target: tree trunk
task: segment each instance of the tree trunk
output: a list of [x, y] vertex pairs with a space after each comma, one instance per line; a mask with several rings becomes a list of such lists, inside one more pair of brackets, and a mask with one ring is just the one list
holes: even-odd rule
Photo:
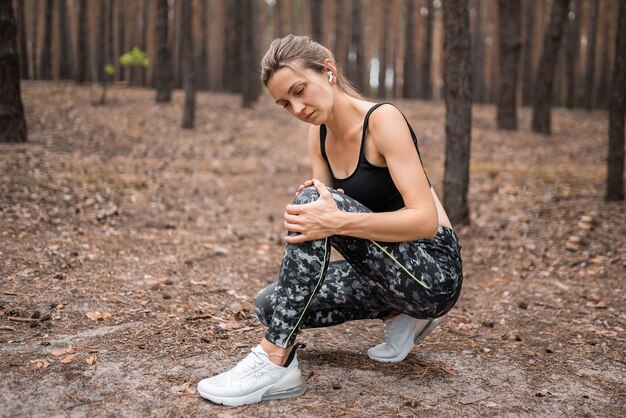
[[244, 21], [242, 26], [244, 34], [242, 32], [243, 48], [243, 58], [242, 85], [242, 107], [246, 108], [250, 108], [259, 95], [260, 90], [259, 79], [257, 69], [258, 62], [256, 41], [257, 37], [257, 25], [255, 20], [256, 14], [256, 0], [244, 0], [244, 7], [242, 11], [242, 17]]
[[69, 31], [70, 29], [69, 21], [67, 17], [67, 5], [66, 0], [57, 0], [57, 18], [59, 33], [59, 40], [60, 44], [59, 55], [59, 78], [63, 80], [72, 79], [72, 65], [71, 52], [72, 50]]
[[520, 19], [521, 7], [520, 0], [499, 0], [500, 50], [500, 64], [501, 72], [497, 116], [498, 128], [506, 130], [517, 130], [517, 78], [521, 41], [521, 23]]
[[[126, 4], [124, 0], [118, 0], [117, 3], [118, 11], [117, 9], [118, 39], [118, 56], [116, 61], [118, 61], [122, 54], [126, 53], [126, 43], [125, 20], [125, 4]], [[122, 66], [118, 64], [118, 80], [126, 80], [126, 76], [127, 72], [126, 67]]]
[[404, 80], [403, 87], [403, 98], [417, 98], [416, 60], [414, 44], [415, 32], [415, 0], [408, 0], [405, 31], [405, 51], [403, 71], [403, 76]]
[[349, 62], [349, 77], [355, 84], [363, 95], [368, 96], [370, 95], [369, 83], [369, 78], [366, 78], [366, 71], [365, 48], [363, 38], [362, 27], [363, 23], [362, 4], [361, 0], [352, 0], [352, 8], [351, 49], [356, 53], [356, 60]]
[[377, 92], [377, 97], [383, 99], [386, 97], [386, 85], [387, 57], [387, 50], [389, 25], [390, 7], [390, 0], [382, 2], [381, 24], [380, 31], [379, 62], [378, 87]]
[[421, 91], [423, 99], [430, 100], [432, 96], [431, 66], [432, 60], [433, 29], [433, 22], [435, 10], [433, 4], [433, 0], [427, 0], [428, 5], [427, 10], [427, 15], [425, 18], [425, 33], [424, 46], [422, 58], [422, 83]]
[[445, 129], [446, 133], [446, 147], [444, 185], [444, 206], [453, 224], [470, 224], [468, 203], [469, 171], [471, 136], [471, 105], [472, 101], [471, 70], [471, 46], [469, 28], [469, 6], [467, 0], [445, 0], [442, 4], [443, 11], [445, 71], [444, 76], [446, 115]]
[[209, 5], [208, 1], [200, 1], [200, 41], [199, 62], [198, 67], [199, 73], [197, 83], [198, 90], [209, 90], [209, 76], [208, 53], [207, 43], [209, 39], [209, 21], [208, 17]]
[[534, 80], [533, 77], [533, 40], [535, 17], [535, 0], [524, 0], [524, 36], [523, 59], [522, 96], [522, 105], [527, 106], [531, 105], [533, 101], [532, 91], [534, 90], [533, 85]]
[[23, 79], [29, 79], [29, 65], [27, 43], [26, 34], [26, 30], [27, 24], [25, 20], [24, 5], [22, 1], [16, 1], [17, 9], [17, 26], [19, 29], [19, 50], [20, 72], [20, 77]]
[[106, 7], [108, 2], [100, 1], [99, 3], [98, 24], [96, 38], [97, 51], [96, 52], [97, 81], [101, 83], [105, 81], [105, 77], [104, 68], [106, 60], [106, 40], [105, 29], [107, 12]]
[[41, 53], [39, 75], [41, 80], [52, 80], [52, 75], [51, 48], [52, 44], [52, 22], [53, 4], [53, 0], [45, 0], [44, 30], [44, 35]]
[[[274, 8], [274, 12], [276, 28], [276, 37], [281, 38], [286, 35], [284, 22], [283, 19], [283, 0], [275, 0]], [[285, 0], [289, 2], [291, 0]]]
[[550, 20], [548, 28], [545, 33], [543, 48], [538, 70], [535, 79], [534, 104], [532, 123], [532, 127], [533, 131], [550, 135], [551, 131], [551, 98], [553, 86], [554, 71], [559, 49], [563, 27], [567, 14], [567, 8], [568, 0], [554, 0], [550, 16]]
[[567, 89], [566, 105], [569, 109], [576, 107], [576, 63], [580, 41], [579, 42], [580, 32], [581, 0], [570, 0], [570, 12], [573, 16], [573, 18], [568, 18], [567, 23], [566, 53], [567, 61], [566, 67]]
[[76, 81], [79, 83], [83, 83], [91, 81], [91, 73], [89, 70], [89, 54], [88, 45], [87, 22], [87, 9], [86, 0], [77, 0], [78, 12], [78, 22], [77, 45]]
[[609, 141], [606, 200], [611, 201], [624, 200], [624, 159], [626, 100], [626, 0], [619, 1], [618, 24], [616, 43], [616, 51], [613, 74], [609, 112]]
[[155, 71], [155, 81], [157, 93], [156, 98], [156, 102], [171, 102], [172, 86], [172, 66], [170, 46], [168, 40], [168, 15], [169, 11], [168, 0], [158, 0], [157, 7], [156, 40], [157, 38], [157, 53]]
[[323, 13], [322, 9], [323, 5], [323, 0], [309, 0], [310, 4], [311, 22], [311, 35], [314, 41], [321, 43], [323, 43], [323, 27], [322, 29], [323, 21], [322, 19]]
[[484, 45], [482, 23], [481, 0], [475, 0], [475, 5], [476, 15], [473, 21], [474, 23], [472, 31], [472, 60], [473, 64], [472, 69], [472, 84], [473, 90], [472, 92], [473, 102], [478, 103], [483, 103], [485, 100], [484, 64]]
[[[151, 1], [147, 0], [143, 0], [143, 9], [141, 22], [140, 35], [141, 33], [140, 42], [140, 47], [143, 52], [147, 54], [148, 50], [147, 41], [147, 34], [149, 26], [150, 13], [149, 13]], [[147, 67], [141, 66], [139, 72], [139, 84], [144, 87], [150, 85], [150, 80], [148, 80], [148, 76]]]
[[183, 69], [185, 96], [183, 117], [182, 126], [183, 129], [190, 129], [194, 128], [195, 122], [195, 91], [194, 74], [195, 70], [194, 59], [194, 47], [192, 31], [192, 10], [191, 0], [182, 0], [181, 26], [180, 24], [183, 52], [183, 60], [184, 62]]
[[595, 106], [598, 108], [607, 109], [610, 95], [609, 90], [609, 75], [610, 71], [609, 56], [610, 30], [613, 14], [611, 10], [611, 6], [612, 2], [608, 1], [604, 1], [604, 20], [602, 28], [603, 36], [601, 58], [600, 78], [598, 87], [596, 90], [596, 95]]
[[348, 67], [349, 57], [349, 48], [348, 29], [349, 27], [346, 23], [346, 3], [342, 1], [335, 3], [335, 42], [334, 51], [337, 61], [337, 63], [344, 74], [346, 73]]
[[17, 47], [17, 31], [12, 2], [13, 1], [0, 1], [0, 51], [3, 51], [0, 55], [0, 85], [0, 142], [27, 142], [27, 130], [21, 96], [20, 81], [19, 57]]
[[597, 25], [599, 10], [599, 1], [593, 1], [592, 3], [591, 26], [589, 30], [586, 68], [585, 81], [585, 108], [589, 111], [591, 110], [593, 105], [592, 101], [593, 97], [593, 91], [595, 75], [595, 63], [597, 40]]

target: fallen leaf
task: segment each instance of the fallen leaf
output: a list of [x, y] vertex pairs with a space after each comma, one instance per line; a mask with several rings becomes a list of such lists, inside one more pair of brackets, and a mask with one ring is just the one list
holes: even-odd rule
[[70, 364], [76, 356], [76, 354], [70, 354], [72, 355], [68, 355], [61, 360], [60, 361], [61, 364]]
[[67, 354], [73, 354], [77, 351], [73, 348], [71, 347], [67, 347], [69, 348], [64, 349], [64, 353]]
[[97, 359], [97, 356], [95, 355], [91, 355], [90, 357], [86, 359], [86, 363], [90, 365], [96, 364], [95, 363]]
[[93, 311], [92, 313], [91, 311], [86, 313], [86, 315], [89, 319], [94, 320], [102, 320], [112, 316], [112, 313], [108, 311], [101, 313], [97, 311]]
[[66, 353], [64, 349], [56, 349], [51, 352], [51, 355], [56, 356], [60, 356]]
[[49, 362], [47, 360], [43, 359], [34, 359], [29, 362], [35, 366], [35, 367], [44, 369], [48, 367], [49, 366]]

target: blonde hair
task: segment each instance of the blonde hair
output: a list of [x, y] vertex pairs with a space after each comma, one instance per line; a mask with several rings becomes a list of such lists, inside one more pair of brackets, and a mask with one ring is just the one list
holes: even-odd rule
[[357, 90], [344, 75], [336, 63], [334, 56], [330, 50], [306, 36], [298, 36], [290, 34], [282, 38], [278, 38], [273, 41], [261, 62], [261, 79], [266, 86], [268, 82], [275, 72], [284, 67], [288, 67], [299, 73], [298, 69], [311, 69], [315, 71], [322, 72], [326, 69], [324, 62], [327, 59], [331, 60], [336, 66], [336, 79], [337, 87], [343, 92], [349, 96], [359, 99], [364, 99]]

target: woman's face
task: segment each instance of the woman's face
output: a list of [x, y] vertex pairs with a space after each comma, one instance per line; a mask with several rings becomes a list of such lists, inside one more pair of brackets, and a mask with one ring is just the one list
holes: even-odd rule
[[288, 67], [283, 67], [274, 73], [267, 84], [268, 89], [278, 105], [282, 106], [293, 115], [297, 118], [305, 122], [315, 125], [319, 125], [325, 122], [327, 119], [333, 104], [333, 90], [327, 79], [324, 78], [323, 74], [309, 69], [297, 72]]

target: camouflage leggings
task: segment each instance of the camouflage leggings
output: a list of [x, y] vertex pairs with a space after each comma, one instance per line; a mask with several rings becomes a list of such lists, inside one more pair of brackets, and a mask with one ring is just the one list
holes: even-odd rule
[[[416, 318], [435, 318], [443, 315], [453, 307], [459, 297], [462, 281], [462, 264], [458, 239], [452, 229], [440, 225], [435, 238], [396, 243], [386, 243], [346, 236], [334, 236], [319, 240], [309, 241], [299, 244], [286, 244], [278, 281], [267, 286], [256, 297], [256, 313], [262, 323], [269, 327], [264, 338], [277, 345], [287, 347], [293, 344], [299, 329], [330, 326], [352, 320], [384, 318], [391, 312], [400, 311]], [[368, 208], [346, 195], [329, 188], [340, 210], [350, 212], [371, 212]], [[312, 186], [303, 190], [294, 200], [294, 204], [305, 204], [316, 200], [319, 196], [317, 190]], [[334, 247], [346, 261], [329, 262], [330, 246]]]

